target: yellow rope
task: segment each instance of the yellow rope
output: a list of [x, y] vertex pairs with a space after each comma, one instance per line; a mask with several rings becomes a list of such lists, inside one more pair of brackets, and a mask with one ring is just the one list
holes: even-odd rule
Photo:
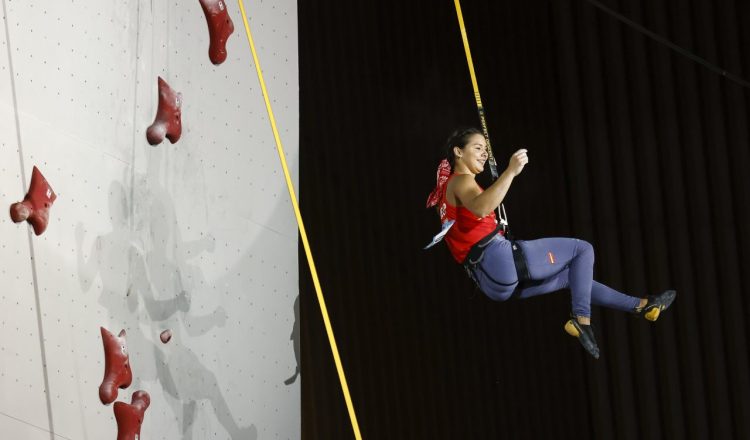
[[328, 338], [349, 414], [356, 440], [362, 440], [356, 416], [338, 351], [317, 273], [299, 208], [296, 196], [288, 169], [283, 149], [268, 94], [244, 7], [243, 0], [238, 0], [240, 9], [249, 43], [270, 121], [276, 144], [294, 211], [310, 269]]
[[[473, 64], [467, 34], [464, 23], [463, 17], [459, 0], [454, 0], [455, 7], [458, 19], [464, 47], [472, 84], [483, 133], [486, 139], [490, 161], [495, 165], [495, 160], [491, 146], [488, 130], [483, 107]], [[493, 175], [493, 179], [498, 177]]]

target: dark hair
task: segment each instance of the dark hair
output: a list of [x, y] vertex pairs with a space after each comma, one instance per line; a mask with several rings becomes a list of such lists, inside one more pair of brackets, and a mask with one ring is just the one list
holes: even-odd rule
[[457, 146], [461, 148], [465, 147], [471, 137], [477, 134], [483, 135], [482, 131], [474, 127], [461, 127], [463, 128], [456, 129], [448, 138], [444, 146], [445, 153], [446, 157], [452, 168], [455, 168], [455, 156], [453, 148]]

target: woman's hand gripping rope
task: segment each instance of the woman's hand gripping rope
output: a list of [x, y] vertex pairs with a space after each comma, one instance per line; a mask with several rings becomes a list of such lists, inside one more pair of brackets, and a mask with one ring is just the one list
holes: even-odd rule
[[514, 176], [518, 176], [522, 171], [529, 161], [527, 153], [527, 149], [519, 149], [511, 156], [507, 170], [509, 172]]

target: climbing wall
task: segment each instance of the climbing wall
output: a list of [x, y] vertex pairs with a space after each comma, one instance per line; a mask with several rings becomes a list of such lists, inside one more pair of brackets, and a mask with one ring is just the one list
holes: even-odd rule
[[[209, 439], [300, 438], [300, 377], [296, 375], [299, 338], [295, 335], [297, 284], [297, 229], [237, 2], [224, 5], [236, 29], [227, 41], [227, 59], [217, 66], [208, 57], [209, 36], [207, 23], [199, 0], [156, 2], [142, 0], [129, 2], [81, 0], [39, 3], [4, 0], [0, 60], [0, 204], [6, 212], [0, 219], [0, 430], [4, 439], [115, 439], [118, 433], [112, 406], [100, 404], [98, 389], [105, 371], [100, 326], [116, 333], [125, 328], [133, 379], [132, 386], [120, 391], [117, 400], [128, 403], [136, 390], [148, 391], [150, 399], [141, 430], [141, 439]], [[298, 138], [296, 2], [249, 0], [245, 3], [295, 186], [297, 181]], [[34, 166], [38, 166], [58, 196], [45, 234], [35, 237], [26, 224], [13, 224], [7, 214], [9, 204], [23, 199]], [[145, 133], [157, 113], [159, 76], [181, 95], [182, 135], [178, 142], [149, 146]], [[169, 329], [172, 339], [164, 345], [158, 336]]]

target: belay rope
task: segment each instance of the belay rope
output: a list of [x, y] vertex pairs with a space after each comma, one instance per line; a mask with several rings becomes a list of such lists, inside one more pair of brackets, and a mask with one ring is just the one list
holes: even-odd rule
[[[457, 15], [470, 76], [474, 92], [478, 113], [483, 134], [487, 143], [488, 157], [488, 161], [493, 182], [499, 178], [497, 167], [497, 163], [492, 150], [485, 114], [479, 90], [470, 50], [468, 39], [459, 0], [454, 0], [455, 7]], [[507, 217], [500, 216], [500, 208], [496, 208], [497, 217], [501, 223], [505, 222], [505, 230], [507, 230]], [[505, 213], [503, 208], [503, 215]]]
[[240, 10], [261, 89], [275, 141], [293, 208], [309, 266], [322, 316], [335, 364], [351, 423], [354, 436], [356, 440], [362, 439], [356, 415], [343, 368], [324, 299], [306, 232], [289, 171], [280, 137], [278, 131], [270, 100], [245, 10], [243, 0], [238, 0]]
[[[519, 282], [519, 286], [525, 281], [531, 280], [526, 263], [522, 248], [511, 235], [504, 206], [502, 204], [495, 210], [499, 224], [497, 229], [482, 239], [472, 247], [464, 262], [464, 266], [471, 279], [477, 282], [471, 269], [480, 262], [485, 248], [499, 231], [503, 230], [503, 234], [510, 242]], [[493, 182], [499, 178], [497, 163], [492, 150], [487, 124], [476, 77], [466, 30], [459, 0], [454, 0], [455, 7], [472, 84], [479, 117], [483, 134], [487, 143], [488, 161]]]

